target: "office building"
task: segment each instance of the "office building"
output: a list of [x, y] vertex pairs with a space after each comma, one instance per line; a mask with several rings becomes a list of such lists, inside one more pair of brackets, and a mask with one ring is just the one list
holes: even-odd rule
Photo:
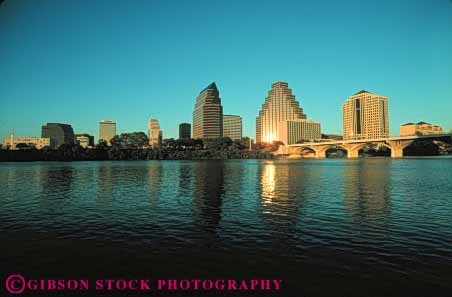
[[224, 115], [223, 118], [223, 137], [228, 137], [233, 140], [241, 140], [242, 138], [242, 119], [240, 116], [234, 115]]
[[52, 148], [57, 148], [63, 144], [74, 144], [74, 134], [72, 126], [68, 124], [56, 123], [48, 123], [44, 126], [42, 126], [42, 130], [41, 134], [42, 138], [51, 138], [50, 143]]
[[99, 143], [104, 140], [109, 146], [111, 143], [111, 139], [115, 137], [116, 135], [116, 123], [112, 120], [101, 120], [99, 124]]
[[223, 136], [223, 109], [221, 103], [221, 99], [216, 84], [213, 82], [200, 92], [196, 99], [196, 102], [193, 114], [193, 138], [197, 139], [204, 138], [219, 138]]
[[299, 119], [297, 120], [289, 120], [281, 122], [280, 121], [278, 133], [280, 141], [287, 145], [305, 142], [311, 142], [319, 140], [322, 138], [321, 131], [320, 123], [314, 121], [303, 119]]
[[150, 119], [148, 123], [148, 129], [149, 145], [154, 146], [158, 146], [162, 144], [163, 137], [163, 133], [160, 128], [159, 123], [157, 119]]
[[280, 140], [279, 133], [279, 123], [289, 120], [295, 120], [306, 119], [306, 116], [292, 92], [287, 83], [278, 81], [272, 84], [271, 89], [268, 94], [256, 120], [256, 142], [271, 142], [275, 140]]
[[77, 142], [81, 147], [86, 148], [90, 147], [94, 147], [94, 136], [90, 135], [86, 133], [81, 133], [83, 134], [76, 134], [75, 137]]
[[187, 123], [183, 123], [179, 124], [179, 139], [191, 139], [191, 124]]
[[444, 130], [442, 127], [425, 122], [419, 122], [417, 123], [407, 123], [403, 125], [400, 126], [400, 136], [425, 135], [442, 134], [444, 134]]
[[13, 150], [21, 148], [16, 146], [19, 144], [26, 145], [27, 148], [32, 148], [41, 149], [45, 147], [51, 147], [51, 142], [50, 138], [34, 137], [17, 137], [12, 134], [8, 137], [3, 137], [2, 141], [3, 147], [3, 149], [8, 149]]
[[375, 94], [362, 90], [349, 97], [343, 105], [343, 134], [344, 140], [375, 139], [389, 137], [389, 122], [388, 101], [388, 97]]

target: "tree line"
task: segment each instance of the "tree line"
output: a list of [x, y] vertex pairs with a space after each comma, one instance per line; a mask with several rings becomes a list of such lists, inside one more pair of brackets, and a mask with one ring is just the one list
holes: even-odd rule
[[0, 150], [0, 161], [74, 161], [109, 160], [192, 160], [215, 159], [270, 159], [274, 156], [270, 153], [278, 148], [278, 143], [268, 144], [253, 144], [250, 151], [249, 147], [250, 138], [245, 138], [234, 141], [227, 137], [215, 139], [165, 139], [161, 145], [152, 147], [148, 145], [149, 140], [146, 134], [142, 132], [133, 132], [131, 133], [124, 133], [117, 135], [110, 141], [110, 146], [104, 140], [94, 147], [90, 148], [84, 148], [77, 144], [64, 144], [55, 149], [49, 147], [45, 147], [39, 150], [26, 144], [18, 144], [15, 150]]

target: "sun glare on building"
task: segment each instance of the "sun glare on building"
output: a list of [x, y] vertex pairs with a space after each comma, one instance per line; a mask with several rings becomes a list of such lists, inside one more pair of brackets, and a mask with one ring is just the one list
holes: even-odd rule
[[269, 134], [264, 137], [264, 141], [270, 143], [274, 141], [275, 140], [272, 134]]

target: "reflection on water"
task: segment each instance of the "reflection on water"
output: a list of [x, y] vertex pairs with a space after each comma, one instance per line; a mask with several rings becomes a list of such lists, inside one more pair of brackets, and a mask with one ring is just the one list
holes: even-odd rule
[[113, 200], [112, 201], [114, 187], [115, 183], [114, 176], [114, 172], [112, 166], [100, 166], [98, 169], [96, 178], [95, 180], [97, 184], [96, 193], [96, 202], [99, 207], [111, 207]]
[[[275, 176], [276, 166], [273, 164], [268, 164], [266, 165], [265, 165], [262, 173], [261, 184], [262, 186], [263, 204], [271, 204], [273, 198], [277, 198], [275, 191], [276, 185], [276, 180]], [[287, 175], [286, 173], [286, 177], [287, 179]]]
[[276, 164], [273, 162], [263, 163], [260, 181], [261, 189], [261, 206], [263, 219], [275, 230], [282, 233], [280, 228], [284, 228], [287, 231], [296, 224], [297, 220], [299, 203], [304, 199], [303, 194], [300, 190], [300, 186], [303, 181], [296, 166], [288, 166], [285, 164]]
[[222, 209], [224, 190], [224, 161], [214, 161], [210, 162], [198, 162], [194, 167], [193, 172], [194, 176], [193, 205], [192, 211], [195, 225], [199, 231], [201, 236], [204, 234], [208, 236], [217, 234], [216, 233], [222, 217]]
[[157, 207], [159, 200], [161, 190], [163, 175], [164, 174], [163, 170], [164, 170], [159, 162], [156, 162], [148, 164], [146, 172], [148, 177], [147, 181], [148, 185], [148, 193], [150, 205], [152, 207]]
[[43, 167], [40, 174], [41, 180], [41, 189], [42, 191], [40, 197], [42, 198], [41, 202], [49, 207], [59, 211], [63, 206], [66, 198], [70, 198], [72, 190], [73, 174], [73, 168], [64, 167], [60, 168], [49, 168]]
[[[375, 158], [358, 160], [246, 161], [97, 162], [0, 164], [0, 237], [4, 246], [12, 245], [8, 250], [39, 255], [40, 260], [47, 265], [53, 255], [39, 244], [42, 235], [52, 239], [50, 246], [67, 239], [81, 241], [101, 241], [112, 245], [120, 244], [132, 249], [142, 247], [152, 251], [158, 250], [166, 253], [219, 252], [221, 256], [246, 254], [257, 270], [268, 273], [293, 269], [309, 269], [296, 266], [278, 269], [281, 260], [330, 273], [332, 280], [352, 272], [363, 281], [390, 274], [392, 282], [401, 281], [408, 274], [418, 282], [427, 285], [442, 283], [445, 272], [452, 272], [452, 252], [449, 244], [452, 240], [452, 158], [396, 160]], [[18, 246], [15, 241], [18, 237], [24, 239]], [[10, 257], [0, 259], [4, 261], [16, 261]], [[213, 268], [206, 263], [206, 272]], [[442, 274], [431, 273], [440, 269]]]
[[190, 195], [190, 190], [192, 186], [193, 180], [194, 178], [192, 172], [192, 165], [191, 167], [189, 163], [181, 163], [179, 167], [178, 183], [178, 196], [186, 195]]
[[386, 159], [371, 159], [364, 162], [360, 161], [354, 166], [346, 166], [344, 169], [344, 177], [345, 189], [344, 202], [347, 209], [353, 217], [358, 223], [364, 220], [383, 220], [389, 215], [390, 207], [390, 194], [391, 184], [390, 173], [391, 160]]

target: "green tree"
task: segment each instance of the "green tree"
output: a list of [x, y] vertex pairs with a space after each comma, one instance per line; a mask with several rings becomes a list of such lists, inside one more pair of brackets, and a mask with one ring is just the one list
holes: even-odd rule
[[112, 146], [117, 146], [123, 149], [141, 148], [149, 143], [149, 140], [147, 136], [144, 132], [134, 132], [130, 133], [123, 133], [114, 137], [111, 141]]
[[109, 146], [108, 147], [108, 142], [102, 139], [101, 139], [96, 147], [96, 149], [107, 150]]

